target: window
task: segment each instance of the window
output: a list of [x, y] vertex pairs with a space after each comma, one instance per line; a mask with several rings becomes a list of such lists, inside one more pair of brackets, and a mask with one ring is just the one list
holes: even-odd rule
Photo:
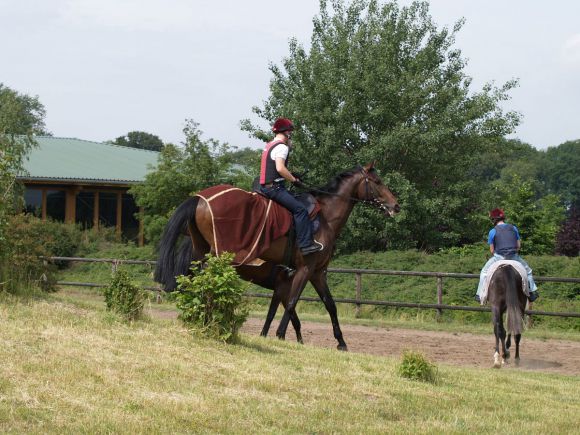
[[47, 216], [57, 221], [64, 222], [65, 218], [65, 192], [56, 190], [47, 190]]
[[76, 223], [80, 224], [83, 229], [88, 229], [93, 227], [94, 221], [94, 204], [95, 192], [83, 192], [78, 193], [76, 197]]
[[115, 227], [116, 223], [117, 193], [111, 193], [101, 192], [99, 195], [99, 219], [100, 225], [111, 227]]
[[38, 189], [32, 189], [26, 188], [24, 196], [25, 204], [24, 212], [32, 214], [40, 218], [42, 214], [42, 190]]
[[131, 195], [127, 194], [123, 194], [122, 199], [123, 203], [122, 214], [122, 227], [123, 237], [128, 240], [138, 241], [139, 232], [139, 222], [135, 215], [139, 212], [139, 207], [135, 203], [134, 199]]

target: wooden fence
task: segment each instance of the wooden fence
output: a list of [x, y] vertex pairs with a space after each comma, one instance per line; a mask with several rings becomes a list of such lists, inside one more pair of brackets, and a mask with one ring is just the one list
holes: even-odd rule
[[[363, 269], [328, 268], [328, 273], [346, 273], [355, 275], [355, 298], [334, 298], [335, 302], [354, 304], [359, 314], [361, 305], [387, 306], [424, 309], [436, 309], [440, 316], [444, 310], [477, 311], [481, 312], [490, 311], [490, 307], [476, 306], [460, 306], [443, 304], [443, 291], [444, 279], [479, 279], [479, 274], [471, 274], [440, 272], [427, 272]], [[432, 304], [373, 300], [362, 300], [362, 279], [363, 275], [421, 276], [436, 279], [436, 291], [437, 303]], [[41, 257], [45, 261], [56, 261], [102, 263], [110, 263], [114, 270], [119, 264], [134, 265], [155, 265], [156, 261], [110, 259], [104, 258], [97, 259], [93, 258], [69, 257]], [[534, 315], [565, 317], [575, 317], [580, 318], [580, 312], [556, 312], [533, 310], [531, 302], [525, 314]], [[535, 282], [549, 282], [580, 283], [580, 278], [550, 277], [535, 277]], [[97, 283], [58, 281], [56, 285], [86, 287], [104, 287], [108, 284]], [[250, 297], [271, 299], [272, 293], [246, 293]], [[161, 299], [162, 289], [158, 287], [143, 287], [144, 289], [157, 292], [159, 301]], [[300, 300], [317, 302], [317, 298], [301, 296]]]

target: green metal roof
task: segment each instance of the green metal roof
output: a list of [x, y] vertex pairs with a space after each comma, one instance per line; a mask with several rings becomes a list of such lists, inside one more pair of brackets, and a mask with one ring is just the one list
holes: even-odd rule
[[95, 183], [99, 182], [132, 184], [144, 181], [146, 175], [157, 162], [158, 152], [120, 146], [108, 143], [101, 143], [71, 138], [40, 136], [35, 138], [39, 146], [32, 149], [24, 166], [27, 173], [21, 174], [20, 179], [29, 180], [36, 180]]

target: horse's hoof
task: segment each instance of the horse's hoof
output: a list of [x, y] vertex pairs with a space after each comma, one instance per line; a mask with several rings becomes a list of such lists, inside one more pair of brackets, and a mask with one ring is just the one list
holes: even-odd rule
[[501, 368], [502, 362], [502, 361], [498, 352], [497, 351], [494, 355], [494, 368]]
[[285, 341], [285, 336], [283, 336], [277, 335], [277, 338], [282, 341]]
[[516, 358], [515, 359], [515, 365], [518, 366], [519, 366], [520, 362], [520, 358], [518, 357]]
[[344, 345], [339, 345], [341, 344], [337, 345], [337, 349], [340, 351], [348, 351], [347, 345], [346, 344]]

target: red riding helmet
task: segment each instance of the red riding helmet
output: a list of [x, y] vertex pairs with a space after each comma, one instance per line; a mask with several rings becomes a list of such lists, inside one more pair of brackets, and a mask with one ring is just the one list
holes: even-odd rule
[[490, 219], [495, 220], [500, 220], [505, 219], [505, 215], [504, 210], [499, 208], [495, 208], [489, 212], [489, 215]]
[[294, 125], [290, 119], [286, 118], [278, 118], [274, 123], [272, 127], [272, 131], [275, 133], [279, 133], [287, 131], [291, 131], [294, 130]]

